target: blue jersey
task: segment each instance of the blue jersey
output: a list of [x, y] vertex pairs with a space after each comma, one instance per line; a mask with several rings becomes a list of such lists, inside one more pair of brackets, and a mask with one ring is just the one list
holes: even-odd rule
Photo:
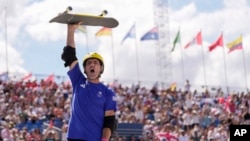
[[71, 116], [69, 121], [68, 134], [68, 138], [73, 139], [81, 139], [89, 141], [100, 141], [102, 137], [102, 133], [105, 111], [108, 110], [116, 110], [116, 102], [115, 93], [111, 89], [107, 88], [104, 84], [100, 83], [97, 84], [89, 82], [83, 74], [80, 69], [79, 64], [77, 64], [73, 69], [68, 72], [72, 84], [73, 90], [73, 94], [71, 108]]

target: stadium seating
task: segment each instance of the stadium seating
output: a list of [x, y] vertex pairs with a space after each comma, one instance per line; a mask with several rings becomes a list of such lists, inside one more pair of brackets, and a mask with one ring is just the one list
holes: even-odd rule
[[123, 137], [125, 137], [128, 141], [132, 135], [133, 136], [138, 139], [138, 138], [142, 136], [143, 128], [143, 124], [131, 123], [118, 123], [116, 132], [115, 132], [118, 136]]

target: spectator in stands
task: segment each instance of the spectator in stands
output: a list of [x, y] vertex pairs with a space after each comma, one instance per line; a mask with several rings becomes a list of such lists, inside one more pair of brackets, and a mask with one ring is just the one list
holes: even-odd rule
[[190, 138], [192, 141], [200, 141], [201, 139], [201, 131], [199, 131], [199, 126], [195, 125], [195, 126], [190, 132], [191, 135]]
[[186, 109], [184, 112], [183, 116], [182, 114], [183, 124], [184, 130], [187, 131], [188, 129], [188, 132], [191, 128], [193, 123], [192, 122], [192, 110], [190, 109]]
[[4, 127], [1, 131], [1, 136], [3, 140], [4, 141], [12, 141], [13, 139], [11, 137], [11, 132], [10, 125], [6, 122], [4, 122], [3, 126], [4, 124]]
[[178, 141], [190, 141], [190, 139], [189, 132], [191, 131], [188, 131], [180, 130], [180, 132], [178, 136]]
[[250, 122], [250, 114], [249, 107], [245, 106], [247, 107], [243, 107], [243, 112], [242, 116], [243, 114], [244, 124], [248, 124], [249, 126]]
[[189, 93], [190, 91], [191, 85], [189, 81], [190, 80], [186, 80], [185, 86], [183, 87], [185, 87], [184, 91], [185, 93]]
[[67, 135], [69, 141], [80, 140], [97, 140], [107, 141], [109, 140], [116, 125], [115, 124], [116, 99], [115, 94], [112, 90], [105, 86], [99, 79], [104, 70], [104, 62], [102, 56], [97, 53], [90, 53], [85, 56], [82, 63], [85, 75], [81, 73], [80, 67], [77, 60], [75, 48], [74, 33], [80, 24], [68, 24], [67, 35], [67, 45], [63, 48], [62, 58], [65, 62], [65, 67], [69, 67], [70, 69], [68, 73], [70, 79], [73, 87], [72, 107], [71, 116], [69, 121], [68, 132], [68, 137]]
[[137, 102], [135, 106], [135, 109], [134, 114], [137, 122], [139, 123], [143, 123], [144, 119], [144, 112], [142, 108], [141, 102]]
[[14, 141], [19, 141], [16, 139], [19, 139], [19, 131], [16, 129], [12, 127], [11, 132], [10, 138]]
[[68, 125], [66, 121], [67, 120], [63, 120], [62, 133], [61, 141], [62, 139], [62, 141], [66, 141], [67, 139], [67, 133]]
[[43, 136], [40, 131], [40, 129], [36, 128], [34, 129], [33, 129], [29, 135], [28, 134], [27, 141], [39, 141], [43, 139], [42, 136]]
[[46, 141], [59, 141], [59, 135], [57, 131], [55, 130], [50, 126], [44, 131], [43, 136], [43, 140]]
[[24, 141], [28, 140], [28, 138], [30, 135], [30, 134], [27, 129], [25, 126], [24, 128], [20, 130], [19, 140], [20, 139]]

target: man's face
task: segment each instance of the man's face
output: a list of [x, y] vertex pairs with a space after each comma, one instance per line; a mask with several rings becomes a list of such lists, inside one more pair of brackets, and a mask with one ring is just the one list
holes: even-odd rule
[[103, 69], [103, 66], [101, 66], [100, 61], [97, 59], [96, 59], [92, 58], [94, 59], [89, 59], [86, 61], [86, 65], [84, 69], [86, 74], [89, 79], [95, 79], [99, 78], [99, 76]]

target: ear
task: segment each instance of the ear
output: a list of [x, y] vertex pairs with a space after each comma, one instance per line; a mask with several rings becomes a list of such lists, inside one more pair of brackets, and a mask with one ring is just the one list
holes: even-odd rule
[[85, 67], [83, 67], [84, 71], [85, 75], [86, 74], [86, 70]]
[[101, 73], [100, 71], [101, 75], [104, 71], [104, 66], [102, 64], [101, 69]]

